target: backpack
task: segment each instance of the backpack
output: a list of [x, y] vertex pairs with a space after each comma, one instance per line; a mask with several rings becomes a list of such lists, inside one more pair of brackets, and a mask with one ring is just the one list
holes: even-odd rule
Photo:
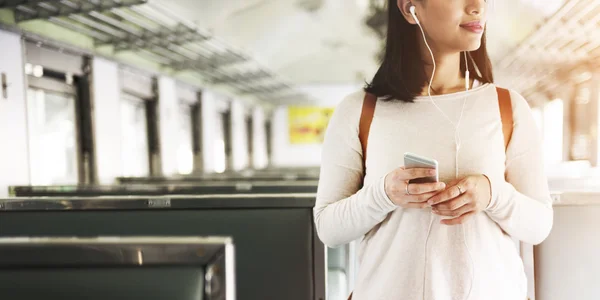
[[[376, 105], [378, 99], [372, 94], [366, 93], [364, 98], [359, 125], [359, 139], [361, 143], [363, 162], [363, 174], [366, 174], [366, 164], [368, 139], [371, 125], [373, 118]], [[502, 88], [496, 87], [498, 98], [499, 111], [501, 117], [504, 140], [505, 152], [512, 136], [513, 126], [513, 115], [511, 99], [509, 90]], [[351, 293], [348, 300], [352, 300], [352, 293]]]

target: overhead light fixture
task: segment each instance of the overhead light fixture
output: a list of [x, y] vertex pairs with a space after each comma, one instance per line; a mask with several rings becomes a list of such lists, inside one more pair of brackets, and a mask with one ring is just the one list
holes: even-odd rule
[[29, 63], [26, 63], [25, 66], [25, 74], [28, 75], [32, 75], [33, 73], [33, 65]]
[[69, 85], [73, 85], [74, 81], [74, 78], [72, 73], [66, 73], [65, 78], [65, 83]]
[[38, 77], [38, 78], [43, 76], [44, 74], [44, 70], [42, 66], [40, 65], [35, 65], [33, 68], [33, 76]]

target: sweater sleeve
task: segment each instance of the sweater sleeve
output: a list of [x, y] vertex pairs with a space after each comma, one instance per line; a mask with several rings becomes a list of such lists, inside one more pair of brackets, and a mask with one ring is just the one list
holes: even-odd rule
[[487, 214], [508, 234], [524, 242], [536, 245], [542, 242], [549, 235], [553, 221], [552, 201], [544, 168], [544, 162], [541, 136], [535, 122], [529, 105], [521, 95], [511, 91], [514, 123], [513, 132], [506, 154], [506, 161], [505, 178], [497, 178], [489, 177], [492, 189], [492, 197], [489, 205], [486, 209]]
[[329, 123], [323, 144], [321, 169], [316, 202], [314, 209], [314, 216], [317, 232], [324, 244], [333, 247], [348, 243], [362, 236], [383, 220], [396, 207], [386, 194], [384, 185], [385, 181], [385, 176], [361, 188], [363, 177], [362, 149], [358, 135], [358, 126], [364, 93], [356, 93], [345, 98], [335, 110]]

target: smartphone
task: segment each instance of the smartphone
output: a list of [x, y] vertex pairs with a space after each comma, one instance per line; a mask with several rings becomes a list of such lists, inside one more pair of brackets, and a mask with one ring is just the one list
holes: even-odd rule
[[434, 159], [429, 158], [425, 157], [412, 153], [406, 152], [404, 155], [404, 164], [405, 168], [432, 168], [436, 170], [436, 174], [432, 176], [410, 180], [409, 183], [431, 183], [439, 181], [438, 162]]

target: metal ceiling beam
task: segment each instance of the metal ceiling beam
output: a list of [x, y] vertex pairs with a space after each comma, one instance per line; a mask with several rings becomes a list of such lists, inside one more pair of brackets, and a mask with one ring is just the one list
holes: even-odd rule
[[[569, 84], [571, 75], [579, 72], [576, 66], [589, 65], [597, 59], [593, 49], [600, 48], [600, 34], [598, 34], [600, 17], [598, 10], [600, 3], [594, 0], [570, 0], [552, 17], [528, 38], [519, 45], [518, 50], [500, 60], [499, 69], [503, 71], [508, 82], [515, 88], [526, 94], [530, 94], [542, 89], [548, 93], [558, 93], [560, 88]], [[591, 11], [596, 12], [590, 16]]]
[[276, 94], [258, 95], [254, 95], [258, 98], [265, 101], [273, 102], [281, 104], [288, 103], [292, 104], [292, 100], [296, 105], [299, 102], [306, 102], [310, 100], [304, 94], [294, 91], [289, 92], [291, 93]]
[[[111, 32], [118, 30], [119, 34], [112, 33], [112, 38], [108, 40], [95, 40], [95, 46], [100, 46], [113, 45], [116, 52], [127, 50], [139, 51], [145, 49], [153, 49], [157, 47], [168, 49], [186, 57], [191, 60], [194, 56], [187, 56], [180, 51], [174, 50], [174, 46], [179, 46], [187, 43], [205, 40], [211, 37], [198, 33], [196, 30], [180, 24], [172, 28], [164, 28], [149, 30], [138, 25], [132, 25], [119, 19], [122, 14], [112, 15], [95, 12], [91, 12], [85, 16], [72, 16], [69, 18], [85, 23], [105, 32]], [[116, 13], [116, 10], [111, 10], [112, 13]]]
[[221, 76], [217, 77], [210, 82], [216, 84], [222, 84], [233, 83], [243, 81], [255, 81], [267, 78], [272, 77], [272, 74], [263, 70], [257, 70], [259, 71], [254, 71], [237, 74], [232, 76], [228, 76], [229, 78], [225, 76]]
[[284, 90], [292, 88], [286, 84], [282, 83], [275, 83], [277, 84], [265, 85], [258, 85], [247, 88], [241, 88], [237, 90], [241, 92], [244, 94], [250, 94], [259, 96], [264, 95], [269, 95], [279, 93]]
[[216, 54], [212, 56], [208, 57], [203, 56], [195, 60], [191, 60], [175, 63], [171, 67], [177, 71], [188, 70], [213, 70], [225, 66], [232, 64], [248, 61], [248, 58], [240, 54], [229, 51], [225, 53], [221, 54]]
[[[102, 14], [92, 12], [85, 16], [71, 16], [71, 18], [79, 22], [111, 35], [111, 39], [104, 38], [95, 40], [96, 46], [114, 45], [116, 52], [127, 50], [134, 51], [140, 51], [145, 50], [155, 55], [159, 55], [168, 59], [168, 64], [183, 65], [186, 69], [209, 69], [215, 66], [208, 63], [200, 65], [199, 60], [196, 56], [190, 57], [175, 47], [194, 42], [210, 39], [209, 36], [200, 34], [194, 29], [182, 25], [176, 26], [174, 29], [166, 28], [151, 31], [144, 28], [136, 27], [126, 24], [119, 20], [109, 14]], [[227, 53], [207, 60], [212, 60], [220, 65], [228, 62], [227, 57], [234, 56], [241, 56], [237, 54]], [[113, 32], [118, 29], [118, 35]], [[190, 61], [196, 62], [190, 65]]]
[[100, 40], [108, 40], [111, 38], [108, 34], [102, 33], [99, 32], [88, 28], [81, 25], [72, 23], [58, 18], [50, 18], [49, 22], [53, 23], [60, 26], [89, 36], [95, 39]]
[[0, 8], [6, 8], [13, 9], [19, 6], [28, 5], [36, 5], [39, 3], [47, 1], [48, 0], [0, 0]]
[[[250, 85], [251, 83], [247, 81], [236, 80], [235, 75], [229, 74], [223, 70], [218, 68], [216, 64], [219, 60], [218, 57], [211, 60], [212, 59], [204, 57], [201, 59], [180, 59], [185, 56], [181, 53], [170, 51], [172, 50], [159, 47], [154, 47], [147, 49], [140, 49], [139, 53], [144, 53], [149, 55], [152, 57], [158, 57], [162, 59], [159, 63], [171, 68], [178, 65], [186, 65], [185, 70], [196, 71], [201, 77], [205, 77], [209, 83], [215, 80], [220, 79], [225, 81], [234, 88], [238, 90], [240, 89], [247, 90], [253, 89]], [[227, 55], [227, 53], [219, 55], [214, 55], [217, 56], [222, 57]], [[175, 54], [180, 57], [174, 57]]]
[[568, 14], [573, 8], [583, 0], [570, 0], [565, 4], [537, 30], [536, 30], [522, 43], [514, 50], [508, 55], [503, 58], [497, 63], [500, 68], [509, 68], [515, 60], [526, 52], [537, 40], [546, 35], [549, 31], [553, 29], [554, 25], [560, 23], [564, 16]]
[[[161, 8], [150, 14], [146, 9], [152, 8], [152, 3], [145, 6], [136, 6], [148, 2], [145, 0], [0, 0], [0, 8], [12, 8], [17, 22], [35, 19], [47, 19], [51, 22], [94, 38], [96, 46], [113, 45], [117, 51], [124, 50], [133, 50], [140, 55], [176, 70], [187, 70], [197, 73], [209, 83], [218, 84], [226, 84], [242, 94], [257, 95], [277, 101], [284, 99], [308, 99], [276, 75], [261, 66], [242, 51], [231, 47], [208, 33], [203, 33], [193, 25], [188, 24], [177, 16], [169, 15], [170, 21], [164, 21]], [[227, 67], [239, 63], [244, 63], [244, 68]], [[180, 24], [175, 26], [170, 24]]]
[[236, 88], [237, 91], [243, 94], [251, 95], [258, 94], [264, 92], [264, 91], [260, 85], [254, 85], [256, 86], [252, 86]]
[[117, 38], [102, 42], [100, 41], [96, 42], [96, 46], [115, 45], [115, 51], [131, 50], [134, 51], [142, 49], [147, 49], [157, 47], [168, 48], [172, 46], [180, 46], [188, 43], [206, 40], [207, 38], [191, 32], [183, 32], [172, 31], [168, 32], [163, 32], [156, 34], [150, 32], [146, 32], [140, 36], [137, 36], [133, 34], [129, 34], [124, 38]]
[[4, 6], [0, 1], [0, 8], [15, 8], [15, 22], [20, 22], [38, 19], [48, 19], [52, 17], [57, 17], [68, 16], [72, 14], [83, 14], [95, 11], [98, 12], [109, 10], [115, 8], [130, 7], [132, 6], [146, 4], [148, 0], [122, 0], [118, 1], [108, 0], [90, 0], [77, 2], [68, 0], [52, 1], [34, 1], [30, 0], [24, 1], [6, 1]]

